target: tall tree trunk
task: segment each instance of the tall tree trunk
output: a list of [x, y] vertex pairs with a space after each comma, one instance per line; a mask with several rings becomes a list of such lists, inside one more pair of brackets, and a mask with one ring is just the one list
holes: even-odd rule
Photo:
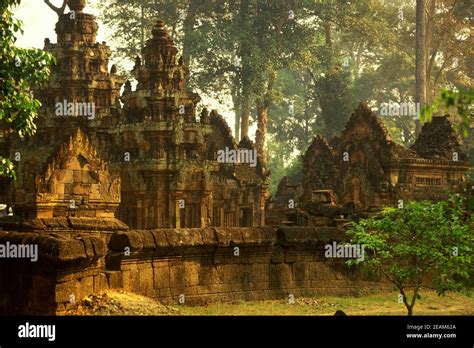
[[240, 82], [240, 76], [238, 72], [235, 72], [232, 82], [231, 90], [231, 94], [233, 105], [235, 119], [234, 124], [234, 136], [237, 143], [241, 139], [240, 136], [241, 108], [241, 104], [242, 100], [241, 93], [239, 88]]
[[257, 97], [257, 116], [258, 118], [255, 142], [256, 143], [257, 153], [260, 155], [263, 162], [266, 163], [265, 140], [267, 128], [268, 118], [268, 106]]
[[144, 6], [142, 3], [140, 6], [141, 13], [140, 22], [140, 55], [143, 62], [144, 60], [143, 53], [143, 50], [145, 42], [145, 32], [144, 34], [145, 26], [145, 20], [144, 16], [145, 16], [144, 10]]
[[[416, 0], [416, 102], [418, 102], [422, 108], [426, 105], [426, 43], [426, 38], [425, 3], [426, 0]], [[417, 135], [421, 129], [420, 123], [417, 119], [416, 130]]]
[[361, 44], [358, 49], [354, 66], [354, 80], [357, 80], [359, 77], [359, 73], [361, 69], [361, 65], [362, 55], [364, 50]]
[[256, 133], [256, 144], [257, 152], [261, 157], [262, 162], [265, 164], [267, 163], [267, 156], [265, 146], [265, 140], [267, 131], [268, 117], [268, 110], [270, 106], [271, 102], [271, 92], [273, 88], [274, 77], [271, 76], [268, 83], [266, 92], [263, 98], [257, 98], [256, 102], [258, 122], [258, 127]]
[[431, 72], [433, 64], [431, 59], [431, 48], [433, 33], [434, 18], [436, 5], [436, 0], [428, 0], [427, 9], [428, 7], [428, 13], [426, 21], [426, 30], [425, 35], [426, 39], [425, 50], [425, 54], [426, 78], [426, 89], [425, 93], [426, 97], [426, 102], [430, 105], [433, 101], [433, 95], [431, 85]]
[[235, 91], [232, 94], [232, 99], [234, 110], [234, 115], [235, 119], [234, 126], [234, 136], [237, 142], [240, 138], [240, 132], [241, 112], [240, 103], [241, 98], [239, 97]]
[[190, 48], [193, 44], [190, 35], [194, 29], [195, 26], [198, 3], [197, 1], [189, 1], [189, 5], [187, 7], [187, 13], [185, 18], [183, 22], [183, 31], [184, 35], [183, 40], [183, 58], [185, 65], [189, 67], [191, 59], [191, 55]]
[[[241, 139], [249, 135], [250, 109], [250, 75], [248, 71], [250, 56], [250, 49], [244, 38], [242, 38], [242, 42], [239, 43], [239, 50], [238, 55], [241, 59], [240, 76], [240, 82], [242, 87], [241, 92], [242, 94], [240, 111], [241, 115], [240, 119], [241, 123]], [[249, 25], [248, 23], [252, 15], [250, 12], [251, 8], [251, 2], [248, 0], [242, 0], [240, 4], [239, 17], [239, 22], [241, 27], [244, 28]]]
[[332, 41], [331, 30], [331, 26], [329, 20], [327, 20], [324, 25], [325, 31], [325, 43], [327, 47], [332, 47]]
[[241, 139], [247, 136], [248, 138], [249, 134], [249, 130], [250, 112], [250, 99], [247, 93], [245, 92], [242, 98], [241, 109]]

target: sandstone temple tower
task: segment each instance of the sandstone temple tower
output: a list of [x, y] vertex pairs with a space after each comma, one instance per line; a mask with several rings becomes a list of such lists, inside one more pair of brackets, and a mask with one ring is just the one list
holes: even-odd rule
[[120, 219], [131, 227], [143, 229], [165, 227], [173, 228], [217, 226], [263, 226], [265, 200], [268, 195], [268, 170], [258, 157], [255, 167], [245, 163], [222, 163], [217, 160], [217, 151], [226, 149], [255, 151], [255, 145], [247, 138], [237, 145], [224, 119], [214, 110], [210, 112], [204, 108], [196, 118], [200, 96], [187, 90], [185, 82], [189, 72], [161, 21], [157, 22], [143, 50], [143, 61], [138, 56], [132, 72], [138, 84], [132, 91], [132, 83], [118, 75], [114, 64], [109, 68], [110, 48], [104, 43], [96, 43], [97, 26], [94, 16], [83, 12], [86, 0], [69, 1], [70, 12], [60, 14], [56, 26], [57, 44], [45, 39], [45, 49], [56, 57], [57, 63], [52, 69], [50, 80], [35, 90], [35, 94], [43, 105], [37, 121], [37, 134], [24, 140], [13, 137], [1, 138], [2, 150], [16, 160], [18, 180], [8, 183], [0, 193], [0, 200], [12, 206], [16, 215], [26, 218], [81, 217], [103, 217]]

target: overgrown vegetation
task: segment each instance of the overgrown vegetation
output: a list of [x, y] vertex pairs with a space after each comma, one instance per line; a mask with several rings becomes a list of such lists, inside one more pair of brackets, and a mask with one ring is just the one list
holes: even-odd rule
[[[20, 4], [20, 0], [1, 0], [0, 5], [0, 122], [0, 131], [17, 133], [21, 137], [34, 134], [36, 129], [35, 120], [41, 104], [34, 96], [30, 89], [32, 85], [43, 82], [49, 77], [50, 67], [54, 60], [50, 54], [40, 49], [23, 49], [15, 46], [16, 35], [22, 32], [22, 22], [14, 18], [11, 10], [13, 6]], [[11, 160], [0, 156], [0, 176], [15, 178], [14, 166]]]
[[408, 315], [412, 315], [416, 301], [421, 298], [421, 287], [434, 288], [439, 295], [443, 295], [448, 291], [459, 291], [467, 287], [474, 265], [474, 233], [469, 224], [472, 223], [472, 216], [467, 216], [465, 208], [465, 199], [458, 196], [453, 196], [447, 201], [442, 201], [434, 203], [428, 201], [410, 202], [403, 207], [391, 208], [385, 208], [378, 217], [353, 222], [348, 234], [351, 238], [351, 243], [365, 245], [365, 256], [363, 260], [351, 259], [346, 262], [350, 265], [360, 264], [370, 270], [380, 272], [392, 282], [400, 292], [400, 299], [406, 307]]

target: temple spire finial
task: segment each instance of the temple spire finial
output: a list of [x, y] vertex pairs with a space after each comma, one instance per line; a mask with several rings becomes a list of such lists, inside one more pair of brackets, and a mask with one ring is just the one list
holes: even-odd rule
[[87, 1], [88, 0], [67, 0], [68, 4], [68, 6], [72, 11], [81, 12], [86, 7]]

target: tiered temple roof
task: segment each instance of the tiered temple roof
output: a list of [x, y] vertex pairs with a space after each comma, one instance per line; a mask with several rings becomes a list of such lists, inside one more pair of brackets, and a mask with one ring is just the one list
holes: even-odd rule
[[[370, 210], [385, 205], [395, 204], [398, 200], [419, 199], [444, 199], [452, 192], [459, 192], [465, 187], [469, 165], [464, 147], [454, 132], [447, 116], [434, 116], [432, 123], [425, 123], [414, 145], [409, 150], [395, 143], [390, 138], [380, 119], [362, 102], [351, 116], [340, 136], [330, 142], [317, 135], [303, 156], [303, 179], [301, 183], [302, 195], [297, 199], [304, 205], [310, 204], [311, 208], [315, 208], [313, 200], [316, 193], [328, 190], [334, 193], [336, 203], [341, 207], [347, 207], [338, 212], [342, 215], [349, 212]], [[279, 192], [285, 192], [284, 188], [279, 187]], [[275, 201], [279, 201], [278, 196]]]
[[[196, 119], [196, 110], [200, 96], [187, 90], [186, 79], [189, 73], [162, 21], [157, 21], [150, 38], [143, 49], [142, 58], [138, 57], [132, 72], [137, 81], [136, 89], [132, 91], [132, 83], [119, 76], [114, 65], [109, 69], [110, 48], [104, 43], [96, 43], [97, 26], [94, 16], [83, 12], [86, 0], [69, 0], [69, 13], [58, 12], [59, 20], [55, 28], [58, 36], [56, 45], [46, 38], [44, 47], [56, 57], [58, 63], [53, 67], [50, 80], [35, 91], [43, 106], [38, 122], [38, 134], [25, 140], [13, 138], [3, 142], [10, 158], [17, 152], [21, 153], [21, 161], [17, 164], [18, 178], [4, 193], [0, 192], [0, 200], [12, 205], [17, 215], [29, 218], [71, 216], [108, 217], [115, 215], [130, 226], [138, 228], [228, 226], [259, 226], [264, 224], [264, 203], [267, 196], [267, 170], [261, 162], [255, 167], [242, 163], [218, 163], [216, 151], [242, 146], [253, 148], [253, 144], [237, 145], [224, 119], [214, 110], [210, 113], [204, 108], [200, 114], [200, 120]], [[85, 103], [94, 106], [95, 115], [57, 115], [57, 104], [74, 105]]]

